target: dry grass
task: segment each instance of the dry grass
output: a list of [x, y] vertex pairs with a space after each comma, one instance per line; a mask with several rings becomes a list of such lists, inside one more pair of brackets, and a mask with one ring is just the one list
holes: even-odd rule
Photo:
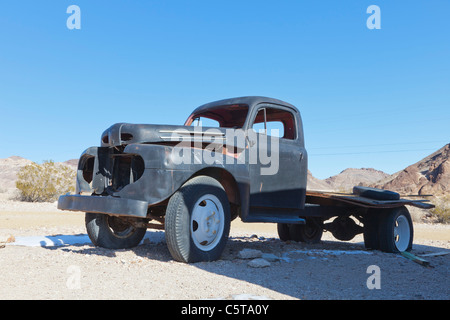
[[445, 196], [433, 198], [435, 199], [431, 202], [435, 205], [435, 208], [430, 210], [431, 213], [434, 220], [439, 223], [449, 224], [450, 222], [450, 195], [445, 195]]

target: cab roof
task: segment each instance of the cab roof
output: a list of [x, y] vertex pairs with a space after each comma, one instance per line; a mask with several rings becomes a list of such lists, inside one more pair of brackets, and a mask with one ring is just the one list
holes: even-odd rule
[[221, 106], [230, 105], [235, 105], [244, 104], [249, 106], [249, 110], [257, 105], [262, 103], [266, 103], [278, 105], [288, 107], [292, 109], [297, 112], [298, 112], [296, 107], [284, 101], [272, 98], [260, 96], [245, 96], [243, 97], [239, 97], [220, 100], [208, 103], [200, 106], [193, 111], [193, 113], [199, 113], [205, 110]]

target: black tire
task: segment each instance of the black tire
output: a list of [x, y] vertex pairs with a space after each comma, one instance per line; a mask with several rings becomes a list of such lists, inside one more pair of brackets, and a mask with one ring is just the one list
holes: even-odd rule
[[371, 250], [379, 250], [379, 225], [380, 215], [383, 215], [383, 209], [374, 209], [368, 211], [368, 213], [364, 216], [363, 221], [364, 227], [363, 236], [365, 248]]
[[306, 243], [311, 244], [319, 243], [323, 234], [323, 229], [322, 224], [318, 221], [311, 218], [306, 218], [306, 224], [289, 224], [289, 233], [290, 239], [298, 242], [302, 242]]
[[[178, 191], [174, 193], [170, 199], [166, 210], [165, 223], [165, 236], [168, 248], [173, 258], [178, 261], [188, 263], [202, 261], [211, 261], [219, 259], [228, 239], [230, 227], [230, 205], [227, 196], [223, 187], [217, 180], [207, 176], [197, 176], [185, 183]], [[213, 234], [207, 224], [210, 223], [217, 228], [216, 232]], [[201, 209], [202, 205], [207, 208]]]
[[146, 228], [137, 228], [133, 226], [119, 217], [104, 214], [90, 213], [86, 213], [85, 218], [85, 222], [88, 235], [94, 245], [110, 249], [122, 249], [135, 247], [139, 244], [145, 235], [146, 231]]
[[359, 186], [355, 186], [353, 189], [353, 193], [362, 197], [365, 197], [370, 199], [379, 200], [399, 200], [401, 196], [397, 193], [392, 191], [374, 188]]
[[289, 232], [289, 225], [284, 223], [277, 223], [277, 230], [279, 237], [281, 241], [287, 241], [291, 240]]
[[413, 237], [414, 233], [412, 220], [408, 210], [404, 206], [385, 211], [381, 218], [379, 227], [380, 247], [381, 251], [392, 253], [396, 253], [404, 251], [408, 251], [412, 249]]

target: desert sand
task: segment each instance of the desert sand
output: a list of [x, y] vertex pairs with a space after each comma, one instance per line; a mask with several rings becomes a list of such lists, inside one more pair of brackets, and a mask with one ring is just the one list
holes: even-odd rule
[[[425, 267], [399, 255], [365, 250], [361, 234], [348, 242], [337, 241], [328, 233], [324, 233], [322, 242], [314, 245], [292, 242], [283, 242], [278, 239], [275, 224], [245, 224], [237, 220], [232, 222], [230, 238], [221, 259], [217, 261], [186, 264], [174, 261], [167, 249], [162, 231], [150, 230], [140, 246], [127, 250], [112, 250], [95, 247], [90, 243], [85, 230], [83, 213], [58, 211], [55, 203], [45, 204], [29, 204], [3, 199], [0, 203], [0, 248], [0, 299], [143, 299], [162, 300], [221, 299], [273, 299], [278, 300], [307, 299], [399, 299], [403, 300], [428, 299], [448, 300], [450, 296], [450, 254], [422, 257], [428, 261], [431, 267]], [[416, 223], [414, 245], [412, 253], [418, 255], [450, 252], [450, 226]], [[249, 263], [252, 259], [241, 259], [239, 253], [245, 249], [259, 250], [269, 262], [269, 266], [258, 268], [252, 267]], [[370, 266], [379, 266], [379, 288], [369, 289], [372, 277]]]

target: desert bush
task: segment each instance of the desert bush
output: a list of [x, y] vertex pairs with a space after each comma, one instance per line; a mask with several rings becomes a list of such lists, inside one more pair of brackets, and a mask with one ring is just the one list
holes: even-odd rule
[[58, 196], [66, 193], [75, 191], [75, 171], [69, 167], [64, 165], [57, 165], [52, 161], [44, 161], [44, 163], [40, 165], [35, 163], [25, 166], [18, 172], [18, 179], [16, 182], [16, 186], [19, 191], [19, 199], [23, 201], [34, 202], [51, 202], [57, 200]]
[[446, 195], [446, 196], [438, 198], [436, 198], [432, 201], [435, 206], [436, 207], [430, 210], [436, 222], [441, 223], [446, 223], [446, 224], [450, 223], [450, 195]]

